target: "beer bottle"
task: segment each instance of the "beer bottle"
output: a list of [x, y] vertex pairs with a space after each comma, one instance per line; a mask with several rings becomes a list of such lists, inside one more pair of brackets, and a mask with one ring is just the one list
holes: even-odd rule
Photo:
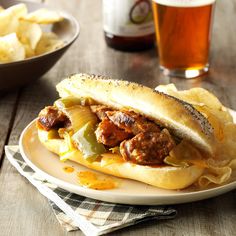
[[105, 40], [108, 46], [119, 50], [128, 51], [139, 51], [151, 48], [154, 45], [155, 33], [153, 21], [151, 0], [103, 0], [103, 29], [104, 27]]

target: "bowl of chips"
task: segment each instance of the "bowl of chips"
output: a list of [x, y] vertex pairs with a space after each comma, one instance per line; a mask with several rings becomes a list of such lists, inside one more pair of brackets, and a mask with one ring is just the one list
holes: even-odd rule
[[0, 90], [8, 90], [13, 88], [22, 86], [40, 77], [48, 71], [60, 58], [79, 35], [79, 25], [75, 18], [64, 12], [55, 10], [41, 3], [31, 2], [22, 2], [10, 0], [3, 1], [0, 1]]

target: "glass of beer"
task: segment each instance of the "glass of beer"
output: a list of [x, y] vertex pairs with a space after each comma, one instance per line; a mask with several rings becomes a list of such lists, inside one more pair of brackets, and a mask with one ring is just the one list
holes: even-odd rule
[[215, 0], [153, 0], [153, 10], [155, 25], [156, 35], [158, 46], [160, 61], [160, 67], [163, 71], [165, 75], [187, 78], [193, 78], [205, 73], [209, 70], [209, 55], [210, 39]]

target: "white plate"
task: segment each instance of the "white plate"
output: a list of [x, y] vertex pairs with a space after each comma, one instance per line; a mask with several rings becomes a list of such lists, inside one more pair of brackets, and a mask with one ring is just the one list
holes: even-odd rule
[[[79, 185], [76, 174], [79, 170], [88, 170], [87, 168], [70, 161], [62, 162], [59, 160], [58, 156], [50, 152], [42, 145], [38, 139], [35, 121], [32, 121], [25, 129], [22, 133], [19, 144], [21, 153], [24, 159], [29, 166], [37, 172], [41, 173], [46, 179], [64, 189], [77, 194], [88, 197], [104, 201], [126, 204], [149, 205], [176, 204], [196, 201], [213, 197], [227, 192], [236, 189], [236, 176], [231, 182], [224, 185], [204, 190], [198, 191], [190, 188], [185, 190], [177, 191], [167, 190], [161, 189], [145, 184], [136, 181], [118, 178], [114, 177], [114, 178], [119, 184], [117, 188], [110, 190], [94, 190], [85, 188]], [[66, 173], [62, 168], [67, 166], [74, 166], [75, 171], [71, 173]], [[235, 120], [236, 118], [236, 113], [232, 112]]]

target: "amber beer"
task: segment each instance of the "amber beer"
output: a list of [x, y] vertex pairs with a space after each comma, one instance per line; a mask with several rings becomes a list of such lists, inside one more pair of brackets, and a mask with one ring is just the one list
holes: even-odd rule
[[196, 77], [208, 71], [209, 65], [208, 61], [210, 42], [210, 37], [213, 13], [215, 0], [153, 0], [153, 11], [155, 24], [156, 36], [159, 50], [160, 62], [160, 66], [164, 73], [171, 76], [176, 76], [188, 78]]

